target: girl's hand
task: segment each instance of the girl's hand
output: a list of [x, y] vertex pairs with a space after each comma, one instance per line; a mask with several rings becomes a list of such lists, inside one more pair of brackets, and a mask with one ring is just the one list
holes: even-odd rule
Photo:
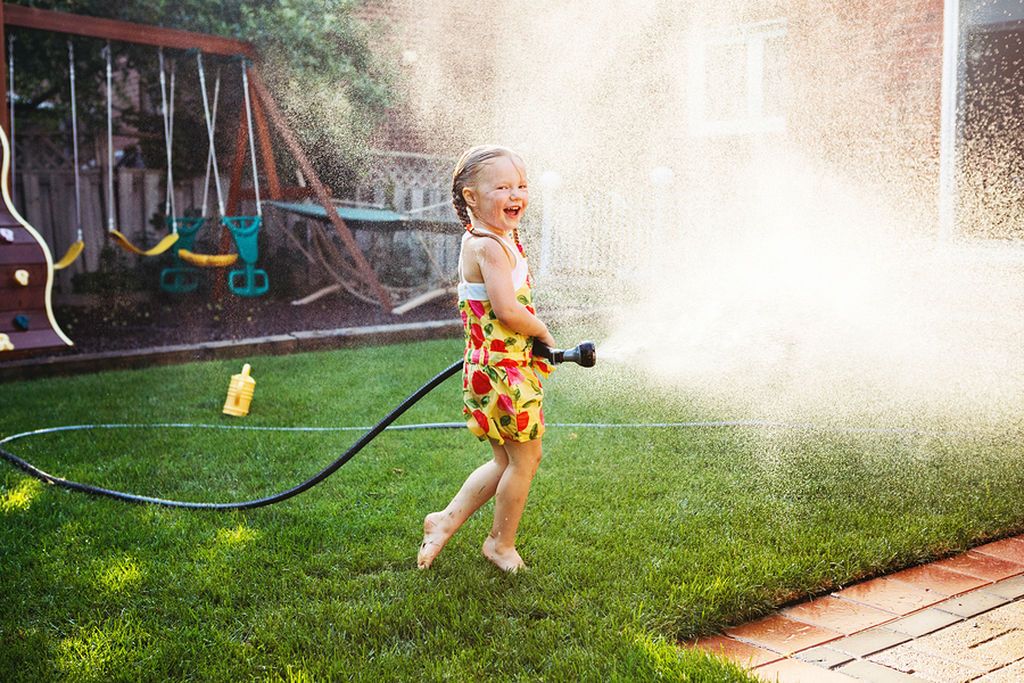
[[537, 336], [536, 338], [550, 348], [557, 348], [556, 343], [550, 331], [546, 330], [543, 334]]

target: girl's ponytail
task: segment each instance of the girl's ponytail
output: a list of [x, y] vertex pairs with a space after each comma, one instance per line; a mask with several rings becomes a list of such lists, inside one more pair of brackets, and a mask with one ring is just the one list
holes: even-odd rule
[[459, 189], [453, 181], [452, 198], [452, 203], [461, 224], [468, 229], [471, 224], [471, 220], [469, 214], [469, 210], [460, 188]]

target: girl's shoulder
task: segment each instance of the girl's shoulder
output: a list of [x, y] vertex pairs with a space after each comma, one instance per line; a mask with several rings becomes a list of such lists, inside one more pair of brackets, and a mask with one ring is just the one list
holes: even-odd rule
[[502, 239], [495, 235], [467, 232], [463, 240], [463, 249], [468, 255], [478, 259], [503, 260], [514, 266], [516, 262], [515, 253]]

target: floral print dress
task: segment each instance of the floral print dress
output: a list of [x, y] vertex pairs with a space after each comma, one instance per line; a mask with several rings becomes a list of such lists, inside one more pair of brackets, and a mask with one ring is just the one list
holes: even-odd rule
[[[523, 442], [539, 438], [544, 433], [543, 392], [541, 378], [550, 375], [552, 367], [532, 354], [533, 338], [516, 333], [504, 326], [493, 311], [483, 283], [469, 283], [460, 277], [459, 292], [459, 306], [466, 344], [463, 369], [463, 410], [469, 430], [481, 440], [490, 439], [502, 445], [506, 439]], [[494, 235], [517, 261], [512, 274], [517, 299], [533, 314], [532, 289], [525, 256], [519, 246]], [[471, 236], [467, 233], [462, 244]]]

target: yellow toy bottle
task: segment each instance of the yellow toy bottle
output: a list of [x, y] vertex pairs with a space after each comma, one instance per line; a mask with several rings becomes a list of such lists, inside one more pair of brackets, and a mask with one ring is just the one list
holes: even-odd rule
[[243, 367], [242, 372], [232, 376], [228, 389], [227, 398], [222, 413], [235, 416], [244, 416], [248, 414], [255, 387], [255, 381], [250, 375], [251, 366], [247, 362]]

